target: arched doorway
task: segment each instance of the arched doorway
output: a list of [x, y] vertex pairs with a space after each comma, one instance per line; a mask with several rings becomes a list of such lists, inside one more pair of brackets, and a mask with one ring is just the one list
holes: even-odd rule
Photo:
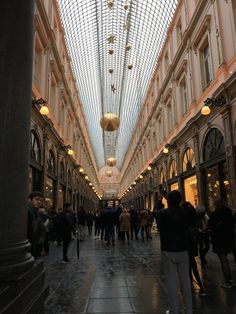
[[227, 201], [228, 205], [232, 206], [231, 195], [231, 191], [228, 171], [226, 162], [225, 149], [225, 145], [224, 138], [221, 132], [216, 128], [212, 128], [208, 133], [205, 139], [203, 149], [203, 166], [205, 175], [206, 189], [206, 201], [207, 207], [211, 212], [214, 208], [214, 204], [216, 200], [222, 197]]

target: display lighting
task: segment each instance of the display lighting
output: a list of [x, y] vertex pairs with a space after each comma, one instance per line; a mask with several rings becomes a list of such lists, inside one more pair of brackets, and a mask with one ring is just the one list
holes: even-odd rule
[[39, 106], [40, 108], [39, 112], [43, 115], [47, 115], [49, 114], [49, 110], [47, 106], [46, 105], [47, 102], [44, 99], [40, 98], [41, 99], [33, 100], [32, 101], [32, 105], [35, 106]]
[[217, 99], [213, 98], [208, 98], [204, 101], [204, 105], [201, 110], [201, 114], [204, 115], [209, 115], [211, 112], [211, 110], [209, 106], [214, 107], [224, 107], [222, 106], [226, 105], [226, 101], [224, 97], [225, 96], [221, 96], [221, 97]]

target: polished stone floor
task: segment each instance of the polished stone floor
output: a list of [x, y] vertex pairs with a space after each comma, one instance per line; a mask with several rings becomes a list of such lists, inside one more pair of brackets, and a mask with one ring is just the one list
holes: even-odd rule
[[[164, 279], [162, 274], [159, 236], [155, 236], [147, 242], [133, 241], [129, 246], [116, 242], [115, 247], [108, 247], [101, 241], [87, 236], [86, 241], [80, 244], [80, 260], [78, 261], [76, 255], [76, 244], [74, 240], [69, 251], [70, 263], [61, 264], [62, 247], [51, 246], [50, 255], [44, 258], [46, 271], [46, 282], [50, 289], [50, 294], [47, 300], [45, 310], [45, 314], [79, 314], [84, 313], [111, 314], [115, 313], [164, 314], [168, 307], [165, 294]], [[199, 297], [197, 285], [193, 287], [194, 305], [194, 314], [221, 314], [226, 313], [231, 314], [236, 313], [236, 286], [228, 290], [220, 287], [222, 276], [219, 262], [211, 251], [208, 256], [208, 266], [202, 273], [208, 295], [204, 297]], [[230, 255], [230, 260], [233, 276], [236, 283], [236, 265]]]

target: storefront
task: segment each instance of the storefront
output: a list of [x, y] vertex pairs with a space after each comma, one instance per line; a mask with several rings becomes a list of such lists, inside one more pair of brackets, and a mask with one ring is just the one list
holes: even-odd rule
[[38, 137], [35, 131], [33, 129], [30, 133], [30, 157], [29, 178], [29, 193], [33, 191], [42, 191], [42, 174], [41, 155], [41, 151]]
[[170, 191], [177, 190], [179, 189], [179, 185], [177, 181], [177, 170], [176, 161], [173, 159], [172, 159], [170, 164], [169, 171], [169, 182], [168, 180], [169, 189]]
[[49, 208], [54, 207], [55, 203], [55, 197], [56, 179], [56, 171], [55, 159], [54, 154], [52, 150], [49, 150], [47, 164], [47, 174], [45, 192], [45, 203], [47, 208]]
[[191, 148], [187, 148], [184, 154], [182, 162], [182, 168], [183, 172], [182, 175], [183, 179], [184, 197], [185, 201], [187, 201], [191, 203], [195, 208], [198, 204], [198, 198], [197, 179], [195, 169], [195, 156], [193, 151]]
[[59, 182], [58, 199], [58, 209], [63, 209], [65, 201], [65, 170], [63, 162], [60, 163], [59, 176]]
[[230, 184], [229, 175], [226, 162], [224, 138], [221, 132], [216, 128], [212, 128], [207, 135], [204, 143], [203, 154], [203, 162], [202, 167], [204, 172], [206, 191], [205, 200], [208, 210], [213, 211], [215, 201], [220, 198], [224, 198], [227, 202], [229, 206], [232, 206], [231, 191]]

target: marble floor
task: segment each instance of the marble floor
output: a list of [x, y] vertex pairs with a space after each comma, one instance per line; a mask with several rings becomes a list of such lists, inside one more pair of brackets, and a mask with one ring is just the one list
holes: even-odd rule
[[[146, 242], [134, 241], [128, 246], [117, 241], [114, 247], [107, 247], [105, 243], [92, 237], [87, 236], [85, 241], [80, 246], [80, 260], [76, 256], [76, 241], [72, 242], [69, 251], [70, 263], [61, 264], [62, 247], [50, 246], [50, 256], [44, 257], [46, 273], [46, 283], [50, 288], [50, 294], [46, 302], [45, 314], [80, 314], [85, 313], [96, 314], [115, 313], [164, 314], [168, 308], [165, 293], [164, 279], [162, 273], [159, 235], [155, 235], [152, 240]], [[219, 262], [214, 254], [209, 251], [207, 268], [201, 272], [207, 291], [207, 296], [203, 297], [199, 296], [197, 286], [193, 286], [194, 308], [194, 314], [221, 314], [226, 313], [231, 314], [236, 313], [236, 285], [231, 289], [225, 289], [220, 287], [222, 276]], [[233, 276], [236, 283], [236, 264], [230, 255], [230, 260]]]

